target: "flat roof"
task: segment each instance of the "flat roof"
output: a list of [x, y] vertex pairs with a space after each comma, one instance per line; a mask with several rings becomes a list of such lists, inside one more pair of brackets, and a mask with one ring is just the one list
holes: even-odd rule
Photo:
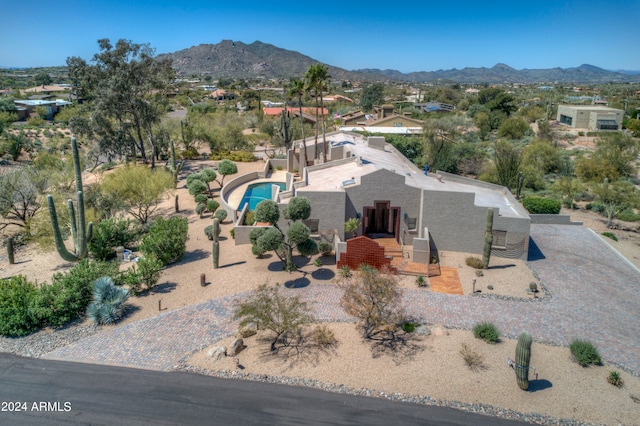
[[431, 173], [427, 175], [386, 142], [384, 150], [369, 147], [367, 139], [362, 136], [350, 133], [337, 132], [327, 135], [327, 141], [333, 146], [344, 145], [347, 150], [351, 152], [352, 156], [359, 157], [361, 161], [342, 162], [332, 166], [316, 169], [312, 167], [308, 168], [308, 185], [299, 189], [306, 191], [345, 191], [345, 187], [361, 184], [361, 177], [383, 169], [388, 170], [404, 177], [406, 185], [421, 189], [432, 191], [459, 192], [475, 194], [475, 206], [490, 207], [498, 208], [500, 216], [511, 217], [529, 217], [521, 206], [512, 204], [515, 200], [504, 187], [489, 184], [457, 176], [453, 179], [449, 179], [446, 175], [441, 181], [436, 177], [436, 173]]
[[589, 110], [598, 110], [615, 111], [619, 111], [621, 112], [622, 110], [602, 105], [558, 105], [559, 107], [563, 107], [576, 109]]

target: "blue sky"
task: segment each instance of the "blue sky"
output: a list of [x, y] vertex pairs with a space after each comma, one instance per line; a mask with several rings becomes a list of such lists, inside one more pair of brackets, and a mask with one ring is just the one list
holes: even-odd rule
[[526, 1], [453, 1], [387, 2], [237, 1], [95, 0], [61, 0], [57, 2], [31, 0], [27, 2], [10, 1], [2, 7], [3, 21], [0, 27], [0, 66], [39, 66], [64, 65], [68, 56], [78, 56], [88, 60], [98, 51], [97, 39], [108, 38], [114, 41], [123, 38], [138, 43], [148, 43], [159, 53], [172, 52], [200, 44], [217, 43], [224, 39], [251, 43], [257, 40], [302, 53], [327, 64], [350, 70], [364, 68], [396, 69], [405, 72], [471, 67], [490, 67], [498, 63], [505, 63], [517, 69], [528, 68], [574, 67], [585, 63], [608, 69], [640, 70], [640, 0]]

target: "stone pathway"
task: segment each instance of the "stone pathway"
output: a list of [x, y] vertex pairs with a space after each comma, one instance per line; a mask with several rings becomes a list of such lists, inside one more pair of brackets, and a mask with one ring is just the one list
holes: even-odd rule
[[[597, 235], [588, 229], [580, 226], [546, 225], [532, 225], [531, 236], [544, 255], [528, 263], [551, 295], [540, 301], [514, 301], [480, 297], [463, 297], [432, 292], [424, 289], [412, 289], [404, 292], [409, 315], [428, 323], [440, 323], [454, 327], [470, 329], [479, 321], [492, 321], [505, 335], [515, 336], [523, 330], [529, 331], [536, 340], [567, 346], [573, 337], [588, 339], [595, 344], [604, 358], [640, 374], [640, 273]], [[177, 362], [187, 354], [234, 333], [237, 326], [230, 320], [234, 300], [243, 296], [240, 294], [193, 305], [102, 332], [46, 354], [45, 358], [170, 371]], [[312, 285], [302, 288], [284, 290], [310, 301], [317, 317], [324, 321], [350, 321], [339, 305], [341, 291], [335, 285]]]

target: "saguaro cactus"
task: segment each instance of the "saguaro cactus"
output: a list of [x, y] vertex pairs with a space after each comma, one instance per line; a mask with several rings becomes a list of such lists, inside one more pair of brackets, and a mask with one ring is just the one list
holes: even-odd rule
[[487, 211], [486, 226], [484, 238], [484, 245], [482, 263], [483, 261], [483, 269], [488, 269], [490, 258], [493, 239], [493, 235], [492, 231], [493, 225], [493, 209], [489, 208]]
[[174, 188], [178, 187], [177, 186], [178, 176], [182, 169], [184, 163], [177, 164], [176, 160], [174, 143], [172, 139], [170, 139], [170, 156], [169, 165], [168, 169], [172, 174], [174, 181]]
[[219, 241], [220, 227], [218, 218], [214, 218], [213, 223], [213, 233], [212, 231], [213, 239], [212, 248], [213, 264], [215, 269], [219, 268]]
[[69, 252], [65, 246], [61, 235], [54, 201], [52, 195], [47, 195], [47, 200], [53, 229], [56, 248], [61, 257], [65, 260], [71, 262], [80, 260], [86, 257], [88, 253], [88, 243], [92, 237], [93, 224], [90, 222], [87, 227], [86, 221], [80, 161], [78, 151], [76, 137], [71, 140], [77, 195], [77, 214], [72, 200], [68, 199], [68, 206], [70, 219], [72, 239], [74, 246], [74, 253]]
[[531, 352], [532, 336], [526, 331], [519, 334], [516, 350], [515, 368], [518, 386], [523, 390], [528, 390], [529, 384], [529, 371]]
[[15, 264], [14, 251], [13, 237], [6, 238], [7, 255], [9, 263], [10, 264]]

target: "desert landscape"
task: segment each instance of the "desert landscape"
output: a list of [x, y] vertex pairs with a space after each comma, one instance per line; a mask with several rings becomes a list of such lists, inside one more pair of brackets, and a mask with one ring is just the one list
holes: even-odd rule
[[[570, 419], [575, 423], [618, 424], [637, 424], [640, 396], [640, 380], [635, 374], [609, 364], [584, 368], [572, 361], [568, 348], [533, 342], [532, 365], [536, 367], [530, 392], [518, 390], [513, 370], [506, 363], [515, 353], [515, 340], [506, 336], [493, 346], [475, 338], [469, 330], [448, 329], [445, 325], [423, 324], [414, 332], [403, 336], [403, 344], [398, 347], [387, 347], [362, 338], [354, 323], [327, 323], [328, 328], [335, 334], [336, 344], [320, 348], [304, 338], [298, 347], [280, 350], [277, 355], [269, 353], [266, 332], [244, 339], [245, 348], [236, 356], [242, 369], [237, 367], [232, 356], [215, 362], [206, 355], [213, 346], [229, 346], [236, 336], [230, 336], [193, 353], [186, 353], [181, 368], [206, 374], [249, 378], [278, 377], [282, 383], [305, 384], [296, 380], [303, 378], [326, 384], [325, 389], [343, 392], [347, 389], [364, 394], [418, 402], [458, 406], [464, 409], [481, 405], [485, 413], [539, 423], [554, 424], [557, 418]], [[185, 257], [164, 270], [159, 284], [151, 291], [130, 299], [130, 313], [113, 327], [95, 327], [92, 332], [100, 333], [203, 301], [247, 292], [266, 282], [273, 284], [301, 283], [309, 286], [335, 285], [339, 275], [333, 258], [323, 256], [321, 266], [315, 266], [312, 259], [297, 258], [300, 268], [294, 273], [278, 271], [278, 259], [270, 253], [259, 259], [252, 255], [249, 246], [235, 246], [230, 234], [233, 225], [229, 219], [222, 224], [221, 243], [221, 268], [213, 269], [211, 258], [211, 243], [204, 234], [204, 227], [210, 224], [210, 214], [200, 218], [195, 213], [195, 204], [181, 180], [176, 191], [180, 200], [180, 214], [189, 219], [189, 238]], [[533, 274], [525, 262], [493, 257], [489, 268], [482, 277], [476, 277], [475, 270], [465, 264], [466, 253], [442, 252], [440, 256], [441, 266], [457, 268], [465, 297], [506, 297], [526, 300], [534, 297], [527, 290], [531, 282], [537, 282], [541, 291], [535, 297], [546, 298], [544, 286]], [[18, 248], [15, 265], [9, 265], [4, 255], [0, 264], [0, 278], [21, 274], [40, 283], [49, 281], [52, 275], [73, 265], [62, 261], [55, 251], [42, 252], [32, 245]], [[614, 231], [620, 241], [605, 240], [636, 266], [640, 266], [640, 239], [636, 232]], [[604, 220], [587, 211], [569, 211], [573, 221], [581, 221], [599, 234], [605, 230]], [[481, 359], [474, 371], [466, 366], [460, 354], [463, 343]], [[262, 168], [264, 162], [238, 163], [238, 175]], [[614, 387], [606, 381], [611, 370], [619, 371], [625, 383], [622, 387]], [[169, 196], [160, 204], [157, 214], [173, 215], [173, 197]], [[414, 276], [398, 277], [404, 289], [417, 289]], [[190, 163], [190, 172], [212, 166], [210, 160]], [[4, 350], [9, 339], [0, 337], [0, 350]], [[200, 286], [200, 276], [206, 274], [207, 286]], [[87, 320], [72, 327], [91, 327]], [[477, 294], [472, 295], [472, 281], [475, 277]], [[52, 330], [43, 330], [35, 334], [56, 333]], [[122, 264], [122, 269], [130, 266], [131, 262]]]

